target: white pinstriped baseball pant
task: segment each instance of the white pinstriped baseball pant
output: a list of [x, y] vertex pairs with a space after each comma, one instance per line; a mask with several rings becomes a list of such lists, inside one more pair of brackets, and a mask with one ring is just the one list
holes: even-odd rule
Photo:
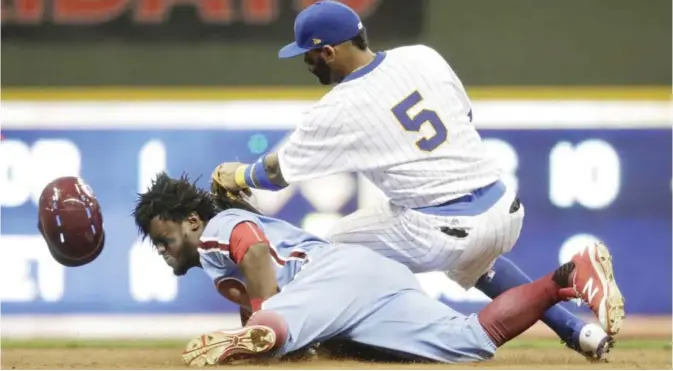
[[[510, 213], [510, 208], [516, 198], [516, 194], [507, 188], [502, 197], [492, 206], [483, 213], [473, 216], [440, 216], [423, 213], [416, 210], [394, 205], [387, 201], [375, 207], [361, 209], [341, 219], [328, 235], [329, 239], [336, 242], [359, 244], [367, 247], [384, 256], [406, 265], [415, 273], [443, 271], [453, 280], [466, 289], [471, 288], [483, 274], [491, 268], [498, 256], [511, 250], [519, 237], [523, 225], [524, 211], [522, 204], [516, 212]], [[451, 236], [441, 231], [442, 226], [467, 231], [467, 236]]]

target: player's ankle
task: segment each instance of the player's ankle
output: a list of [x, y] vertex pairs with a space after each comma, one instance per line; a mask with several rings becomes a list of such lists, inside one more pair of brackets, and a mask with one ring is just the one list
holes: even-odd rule
[[572, 280], [572, 276], [575, 270], [575, 265], [573, 262], [569, 262], [562, 265], [556, 269], [552, 275], [552, 279], [556, 285], [560, 288], [567, 288], [571, 286]]

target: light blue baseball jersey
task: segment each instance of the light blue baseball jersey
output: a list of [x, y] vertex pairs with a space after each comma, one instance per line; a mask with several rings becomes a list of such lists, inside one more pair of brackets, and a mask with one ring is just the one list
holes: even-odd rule
[[287, 222], [257, 214], [245, 210], [232, 208], [219, 213], [208, 222], [200, 239], [202, 247], [198, 249], [202, 267], [213, 280], [215, 284], [224, 279], [236, 279], [244, 282], [242, 273], [236, 264], [229, 256], [230, 237], [234, 228], [242, 222], [251, 222], [258, 226], [268, 239], [271, 248], [270, 252], [276, 267], [276, 276], [280, 289], [290, 282], [306, 261], [308, 255], [313, 249], [327, 246], [327, 242]]
[[283, 317], [288, 327], [288, 336], [276, 355], [287, 354], [311, 344], [331, 339], [343, 339], [370, 346], [411, 360], [432, 360], [442, 362], [467, 362], [488, 359], [495, 353], [495, 347], [481, 326], [476, 315], [465, 316], [424, 294], [411, 270], [398, 262], [385, 258], [363, 246], [346, 244], [331, 244], [286, 222], [236, 209], [231, 209], [220, 213], [208, 223], [202, 236], [201, 265], [216, 284], [223, 279], [236, 279], [244, 283], [242, 275], [235, 263], [229, 257], [227, 248], [234, 226], [244, 222], [254, 222], [269, 240], [276, 265], [277, 280], [282, 291], [264, 302], [262, 307]]

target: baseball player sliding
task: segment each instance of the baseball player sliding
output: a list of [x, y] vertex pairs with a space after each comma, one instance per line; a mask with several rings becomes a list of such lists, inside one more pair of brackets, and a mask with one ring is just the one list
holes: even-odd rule
[[534, 325], [548, 307], [575, 295], [574, 286], [579, 282], [600, 281], [601, 272], [611, 269], [610, 253], [605, 246], [598, 244], [591, 246], [588, 254], [577, 254], [568, 262], [536, 281], [516, 287], [501, 294], [477, 314], [463, 315], [424, 294], [412, 272], [403, 265], [356, 244], [331, 243], [308, 233], [284, 221], [259, 215], [248, 203], [221, 198], [198, 188], [185, 175], [176, 180], [161, 172], [146, 192], [138, 195], [133, 215], [141, 236], [148, 238], [176, 275], [185, 275], [191, 268], [200, 267], [205, 271], [222, 295], [252, 313], [238, 329], [212, 331], [189, 341], [182, 356], [186, 364], [196, 366], [233, 363], [237, 361], [286, 358], [320, 342], [320, 348], [332, 341], [350, 343], [368, 361], [374, 350], [389, 361], [458, 363], [488, 360], [503, 345]]
[[[360, 172], [382, 191], [389, 199], [378, 207], [360, 210], [342, 219], [328, 237], [332, 242], [364, 245], [384, 256], [404, 264], [414, 272], [442, 271], [466, 289], [474, 286], [492, 298], [532, 280], [501, 254], [511, 251], [518, 238], [523, 224], [524, 209], [516, 194], [501, 181], [501, 172], [496, 159], [489, 154], [472, 121], [471, 103], [461, 81], [443, 57], [430, 47], [422, 45], [405, 46], [376, 53], [369, 49], [365, 29], [358, 15], [345, 5], [334, 1], [320, 1], [300, 12], [295, 21], [295, 41], [280, 50], [279, 58], [300, 56], [323, 85], [336, 85], [307, 112], [284, 146], [276, 153], [267, 153], [254, 163], [224, 162], [212, 174], [213, 185], [219, 185], [235, 196], [250, 189], [278, 190], [292, 183], [344, 172]], [[610, 271], [601, 271], [594, 280], [575, 280], [575, 289], [597, 315], [603, 328], [579, 319], [558, 305], [547, 310], [543, 319], [569, 347], [593, 359], [601, 359], [613, 344], [611, 336], [619, 331], [624, 315], [623, 298]]]

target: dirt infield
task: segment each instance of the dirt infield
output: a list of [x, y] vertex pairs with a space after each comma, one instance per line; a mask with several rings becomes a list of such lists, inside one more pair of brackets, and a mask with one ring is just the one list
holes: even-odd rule
[[[617, 346], [609, 355], [609, 363], [592, 364], [548, 337], [549, 333], [543, 328], [536, 328], [526, 334], [523, 339], [508, 345], [498, 351], [495, 359], [484, 363], [453, 365], [406, 365], [367, 363], [352, 361], [339, 361], [320, 359], [308, 362], [249, 366], [238, 365], [234, 368], [263, 369], [447, 369], [483, 368], [494, 369], [673, 369], [671, 343], [671, 318], [662, 319], [630, 320], [618, 339]], [[135, 343], [131, 341], [117, 341], [113, 343], [80, 341], [72, 342], [19, 342], [3, 339], [1, 367], [5, 369], [185, 369], [180, 357], [182, 342]]]
[[[247, 367], [240, 364], [234, 368], [265, 369], [414, 369], [488, 368], [497, 369], [662, 369], [671, 369], [671, 350], [663, 348], [659, 349], [615, 349], [611, 354], [610, 363], [591, 364], [575, 353], [562, 348], [559, 344], [559, 349], [529, 349], [505, 348], [500, 351], [494, 360], [477, 364], [449, 365], [409, 365], [379, 364], [350, 361], [317, 360], [309, 362], [293, 363], [281, 363], [265, 366], [256, 365]], [[185, 369], [179, 357], [180, 349], [13, 349], [2, 353], [2, 369]]]

